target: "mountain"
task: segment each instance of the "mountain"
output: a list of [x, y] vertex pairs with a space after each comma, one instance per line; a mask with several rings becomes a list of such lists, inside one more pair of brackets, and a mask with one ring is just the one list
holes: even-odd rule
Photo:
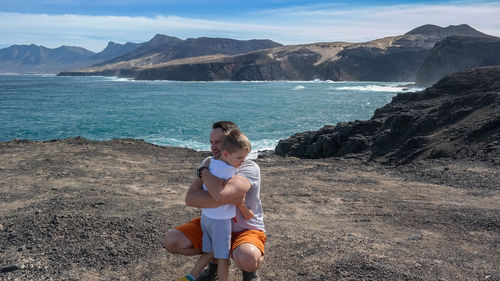
[[435, 44], [451, 35], [465, 35], [477, 38], [489, 38], [492, 37], [475, 30], [467, 25], [449, 26], [445, 28], [433, 25], [427, 25], [414, 29], [403, 35], [384, 38], [363, 43], [330, 42], [278, 47], [235, 56], [203, 57], [173, 61], [169, 63], [146, 65], [135, 69], [134, 74], [139, 80], [154, 80], [158, 79], [171, 80], [305, 80], [319, 79], [324, 80], [396, 81], [414, 81], [420, 67]]
[[110, 41], [105, 49], [91, 57], [92, 60], [99, 61], [106, 61], [114, 58], [119, 57], [125, 54], [133, 51], [143, 45], [143, 43], [136, 43], [128, 42], [124, 44], [121, 44]]
[[47, 48], [43, 46], [31, 45], [14, 45], [0, 50], [0, 72], [27, 73], [56, 73], [61, 71], [73, 69], [86, 68], [100, 61], [107, 60], [131, 51], [137, 48], [140, 44], [131, 43], [123, 44], [118, 44], [113, 42], [109, 42], [107, 47], [103, 51], [96, 53], [80, 47], [63, 46], [53, 49]]
[[14, 45], [0, 50], [0, 72], [12, 72], [21, 73], [28, 72], [37, 73], [56, 72], [62, 69], [68, 69], [85, 66], [87, 62], [95, 53], [80, 47], [76, 47], [62, 46], [58, 48], [52, 49], [32, 44], [33, 45]]
[[[183, 80], [194, 81], [201, 80], [205, 81], [220, 80], [310, 80], [314, 79], [329, 80], [414, 81], [420, 68], [434, 45], [450, 35], [469, 36], [476, 38], [492, 38], [466, 25], [449, 26], [444, 28], [433, 25], [425, 25], [410, 31], [403, 35], [384, 38], [362, 43], [330, 42], [276, 47], [238, 55], [203, 55], [207, 53], [191, 53], [181, 56], [170, 56], [162, 61], [159, 54], [143, 58], [136, 56], [134, 60], [118, 62], [87, 70], [64, 74], [79, 75], [114, 75], [131, 77], [141, 80]], [[201, 56], [191, 57], [197, 54]]]
[[374, 160], [398, 164], [405, 163], [420, 159], [447, 158], [461, 158], [482, 160], [500, 164], [500, 119], [498, 108], [500, 101], [500, 65], [467, 70], [445, 77], [433, 86], [417, 93], [401, 93], [394, 97], [390, 103], [376, 110], [371, 120], [358, 121], [325, 126], [319, 130], [299, 133], [279, 142], [275, 150], [278, 155], [306, 158], [342, 157], [346, 155], [364, 157]]
[[109, 60], [99, 63], [94, 66], [111, 65], [118, 62], [128, 61], [140, 58], [145, 58], [152, 55], [156, 54], [160, 52], [164, 49], [169, 49], [177, 45], [184, 40], [178, 38], [159, 34], [156, 34], [152, 39], [147, 42], [143, 43], [136, 49], [132, 51], [128, 52]]
[[95, 65], [92, 67], [81, 71], [67, 72], [61, 73], [61, 75], [105, 75], [127, 77], [135, 78], [144, 68], [155, 66], [164, 65], [169, 62], [174, 61], [178, 62], [183, 59], [189, 59], [184, 61], [193, 61], [192, 58], [209, 56], [211, 58], [227, 55], [233, 55], [250, 52], [257, 50], [282, 46], [281, 44], [268, 40], [239, 40], [223, 38], [210, 38], [206, 37], [196, 38], [191, 38], [184, 40], [174, 37], [159, 34], [135, 50], [124, 55]]
[[416, 84], [420, 87], [426, 87], [432, 85], [444, 76], [469, 68], [485, 66], [500, 65], [500, 38], [492, 37], [484, 37], [480, 38], [456, 36], [450, 36], [436, 44], [430, 52], [417, 73], [416, 80]]

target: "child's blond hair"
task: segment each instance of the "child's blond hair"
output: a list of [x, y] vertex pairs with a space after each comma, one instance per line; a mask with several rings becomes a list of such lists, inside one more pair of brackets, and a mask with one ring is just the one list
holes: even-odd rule
[[220, 150], [222, 151], [226, 150], [230, 153], [234, 153], [240, 150], [245, 150], [248, 152], [252, 151], [251, 150], [251, 144], [248, 138], [238, 129], [232, 129], [227, 133], [226, 133], [223, 139]]

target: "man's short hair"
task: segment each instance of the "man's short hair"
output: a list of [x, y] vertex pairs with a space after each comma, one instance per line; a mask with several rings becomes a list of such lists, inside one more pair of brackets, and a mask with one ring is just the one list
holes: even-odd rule
[[240, 150], [245, 150], [248, 152], [252, 151], [251, 150], [251, 144], [249, 140], [240, 130], [236, 128], [237, 129], [233, 129], [226, 134], [225, 135], [222, 142], [221, 147], [221, 152], [225, 150], [231, 153], [234, 153]]
[[212, 128], [215, 129], [220, 128], [222, 129], [224, 133], [228, 133], [230, 131], [234, 129], [239, 129], [237, 125], [234, 123], [230, 121], [220, 121], [213, 123]]

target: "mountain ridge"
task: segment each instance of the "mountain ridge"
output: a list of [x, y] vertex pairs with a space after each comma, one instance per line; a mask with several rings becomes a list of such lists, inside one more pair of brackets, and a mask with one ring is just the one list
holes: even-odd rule
[[[31, 51], [31, 55], [39, 53], [41, 57], [23, 61], [13, 59], [7, 60], [1, 54], [9, 48], [0, 49], [0, 68], [0, 72], [33, 71], [31, 72], [56, 71], [60, 75], [74, 75], [78, 76], [97, 75], [125, 77], [141, 80], [182, 80], [186, 81], [241, 80], [307, 80], [318, 79], [322, 80], [397, 81], [416, 81], [419, 72], [433, 72], [425, 67], [424, 63], [436, 45], [450, 36], [469, 36], [474, 41], [499, 38], [482, 33], [465, 24], [444, 27], [428, 24], [413, 29], [402, 35], [390, 36], [360, 43], [338, 42], [322, 42], [285, 46], [267, 39], [239, 40], [227, 38], [215, 38], [205, 37], [181, 39], [172, 36], [157, 34], [147, 42], [121, 44], [109, 42], [107, 47], [99, 53], [87, 53], [73, 49], [59, 49], [67, 53], [59, 59], [48, 55], [43, 50]], [[72, 57], [64, 61], [62, 57]], [[51, 62], [46, 59], [53, 58]]]
[[63, 75], [107, 75], [127, 77], [139, 80], [176, 80], [191, 81], [238, 80], [311, 80], [316, 79], [327, 80], [394, 81], [415, 81], [418, 71], [434, 45], [451, 35], [472, 36], [476, 38], [496, 38], [478, 31], [467, 25], [463, 24], [454, 26], [442, 27], [434, 25], [424, 25], [416, 28], [402, 35], [391, 36], [360, 43], [338, 42], [325, 42], [274, 47], [236, 55], [218, 55], [193, 57], [184, 60], [174, 59], [170, 61], [161, 59], [159, 54], [127, 61], [121, 61], [81, 71], [60, 73]]

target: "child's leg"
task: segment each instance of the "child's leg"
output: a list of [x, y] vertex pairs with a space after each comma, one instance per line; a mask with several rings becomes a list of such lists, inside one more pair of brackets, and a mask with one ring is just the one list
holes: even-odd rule
[[218, 279], [220, 281], [227, 281], [228, 279], [229, 263], [229, 259], [217, 259], [218, 263], [217, 273]]
[[205, 267], [213, 257], [213, 253], [203, 253], [198, 260], [194, 267], [190, 273], [192, 275], [196, 277], [200, 274], [200, 273]]

